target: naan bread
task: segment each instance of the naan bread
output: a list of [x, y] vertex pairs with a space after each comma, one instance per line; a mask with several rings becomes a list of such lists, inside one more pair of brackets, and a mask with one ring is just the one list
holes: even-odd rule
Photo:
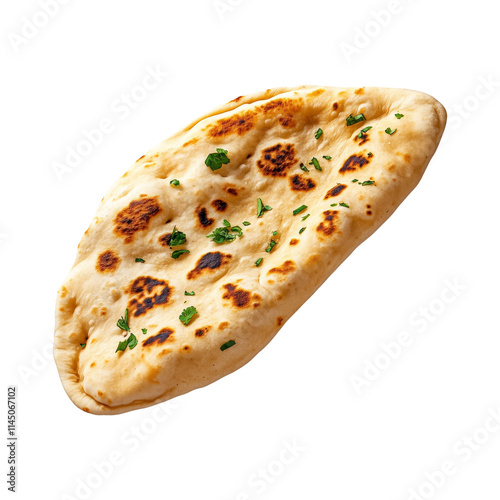
[[[447, 120], [444, 106], [428, 95], [412, 91], [377, 88], [346, 89], [306, 86], [275, 89], [236, 99], [201, 118], [136, 161], [104, 197], [96, 215], [79, 246], [76, 262], [58, 294], [54, 354], [64, 388], [77, 407], [95, 414], [116, 414], [156, 404], [213, 382], [243, 366], [263, 348], [293, 314], [359, 244], [374, 232], [393, 212], [418, 183], [441, 138]], [[224, 232], [234, 240], [220, 244], [206, 237], [227, 220], [232, 226]], [[197, 312], [190, 320], [183, 310], [194, 307]], [[173, 259], [173, 251], [185, 249], [190, 251]], [[186, 243], [168, 247], [182, 240], [177, 230], [186, 235]], [[120, 341], [125, 343], [125, 350], [115, 352]], [[221, 167], [212, 171], [206, 162]], [[258, 198], [263, 202], [258, 218]]]

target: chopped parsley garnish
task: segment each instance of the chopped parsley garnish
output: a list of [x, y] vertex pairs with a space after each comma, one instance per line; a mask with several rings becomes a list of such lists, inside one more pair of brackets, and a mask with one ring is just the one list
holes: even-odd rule
[[309, 172], [309, 169], [303, 164], [305, 163], [301, 163], [300, 166], [301, 170], [306, 171], [304, 172]]
[[328, 161], [332, 159], [332, 157], [327, 155], [322, 157], [327, 160], [328, 160]]
[[358, 138], [364, 138], [362, 137], [367, 134], [365, 133], [370, 130], [373, 127], [369, 126], [361, 130], [359, 134], [358, 133]]
[[194, 296], [195, 294], [195, 292], [193, 291], [189, 292], [185, 291], [184, 294], [186, 296]]
[[259, 267], [259, 266], [263, 260], [263, 258], [259, 258], [255, 263], [255, 266], [258, 267]]
[[404, 117], [404, 115], [399, 113], [396, 113], [395, 115], [397, 119], [402, 119], [400, 118]]
[[277, 245], [277, 242], [272, 239], [271, 240], [268, 246], [265, 251], [269, 253], [271, 252], [275, 245]]
[[129, 349], [133, 349], [136, 346], [138, 342], [136, 337], [133, 333], [129, 333], [131, 334], [124, 340], [120, 342], [119, 343], [115, 352], [121, 351], [125, 351], [128, 345]]
[[351, 182], [353, 183], [358, 182], [358, 179], [353, 179]]
[[311, 214], [305, 214], [307, 215], [303, 216], [301, 220], [303, 221], [307, 219], [310, 215]]
[[336, 203], [334, 203], [329, 206], [334, 207], [335, 207], [339, 204]]
[[347, 208], [350, 208], [348, 204], [344, 202], [340, 202], [342, 203], [339, 203], [339, 205]]
[[180, 181], [176, 179], [174, 179], [170, 181], [170, 184], [175, 186], [179, 186], [180, 185]]
[[273, 235], [277, 235], [278, 233], [278, 231], [273, 231], [272, 233]]
[[86, 347], [86, 343], [82, 343], [84, 344], [80, 344], [81, 349], [82, 348], [85, 348]]
[[186, 243], [186, 234], [182, 232], [177, 230], [175, 225], [171, 235], [169, 246], [171, 247], [178, 246], [182, 245]]
[[222, 345], [221, 344], [220, 350], [223, 351], [235, 345], [237, 343], [233, 340], [230, 340]]
[[366, 181], [362, 182], [362, 186], [366, 186], [375, 184], [375, 181], [367, 180], [369, 181]]
[[304, 227], [299, 230], [299, 234], [301, 234], [305, 231], [306, 227]]
[[322, 171], [322, 167], [320, 166], [319, 162], [316, 157], [313, 157], [310, 163], [309, 164], [314, 166], [316, 170], [321, 171]]
[[117, 326], [122, 330], [129, 332], [130, 330], [130, 328], [128, 324], [128, 307], [125, 312], [125, 315], [120, 318], [117, 322]]
[[190, 306], [184, 309], [179, 317], [180, 321], [185, 325], [188, 325], [189, 323], [192, 319], [195, 314], [198, 314], [198, 312], [194, 306]]
[[178, 250], [175, 250], [171, 255], [172, 258], [177, 259], [183, 254], [186, 253], [190, 253], [190, 251], [186, 249], [182, 249]]
[[387, 134], [392, 135], [397, 131], [397, 129], [391, 130], [389, 126], [385, 131]]
[[147, 333], [147, 329], [146, 328], [142, 328], [141, 330], [144, 335], [148, 334]]
[[362, 121], [366, 121], [366, 120], [365, 116], [361, 113], [355, 116], [349, 115], [346, 119], [347, 126], [349, 126], [353, 125]]
[[216, 153], [212, 153], [208, 155], [204, 163], [213, 171], [217, 170], [221, 168], [223, 164], [227, 164], [230, 163], [230, 159], [227, 156], [228, 151], [220, 148], [216, 148]]
[[243, 221], [243, 225], [246, 226], [252, 225], [251, 224], [251, 223], [247, 221]]
[[316, 131], [315, 136], [315, 138], [318, 140], [323, 134], [323, 130], [320, 128]]
[[[223, 220], [224, 227], [220, 227], [213, 230], [211, 234], [207, 235], [207, 238], [212, 238], [213, 241], [218, 244], [221, 244], [225, 242], [232, 242], [238, 237], [242, 237], [242, 231], [241, 227], [237, 226], [232, 226], [227, 220]], [[237, 234], [231, 234], [235, 232]]]
[[145, 263], [145, 260], [141, 258], [137, 258], [136, 257], [135, 262]]
[[294, 210], [293, 211], [293, 215], [296, 215], [301, 212], [307, 209], [308, 207], [306, 205], [302, 205]]
[[372, 157], [373, 155], [373, 153], [372, 152], [368, 152], [367, 155], [368, 157]]
[[272, 210], [272, 209], [273, 208], [268, 205], [264, 205], [261, 199], [262, 198], [258, 198], [257, 203], [257, 217], [261, 217], [264, 213], [264, 212]]

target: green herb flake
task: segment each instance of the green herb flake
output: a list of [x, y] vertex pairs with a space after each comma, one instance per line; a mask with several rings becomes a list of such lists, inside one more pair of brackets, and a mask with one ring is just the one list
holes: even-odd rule
[[305, 231], [306, 227], [304, 227], [299, 230], [299, 234], [301, 234]]
[[400, 118], [404, 117], [404, 115], [399, 113], [396, 113], [395, 116], [397, 119], [402, 119]]
[[355, 116], [349, 115], [346, 119], [347, 126], [350, 126], [363, 121], [367, 121], [366, 120], [365, 116], [361, 113]]
[[315, 136], [315, 138], [318, 140], [323, 134], [323, 130], [320, 128], [316, 131]]
[[342, 202], [338, 205], [348, 208], [350, 208], [348, 204], [344, 202]]
[[354, 179], [350, 182], [354, 183], [358, 182], [358, 179]]
[[375, 184], [375, 181], [367, 180], [369, 181], [366, 181], [362, 182], [362, 186], [366, 186]]
[[372, 152], [368, 152], [367, 155], [368, 157], [372, 157], [373, 155], [373, 153]]
[[308, 207], [306, 205], [302, 205], [294, 210], [293, 211], [293, 215], [296, 215], [301, 212], [307, 209]]
[[122, 330], [129, 332], [130, 330], [130, 328], [128, 324], [128, 312], [129, 314], [128, 307], [125, 312], [125, 315], [120, 318], [117, 322], [117, 326]]
[[369, 131], [372, 127], [370, 126], [368, 127], [367, 127], [361, 130], [359, 134], [358, 133], [358, 138], [360, 138], [360, 139], [364, 137], [365, 136], [367, 131]]
[[301, 170], [306, 171], [304, 172], [309, 172], [309, 169], [303, 164], [305, 163], [301, 163], [300, 166]]
[[325, 156], [323, 156], [323, 158], [329, 161], [333, 158], [332, 157], [327, 155]]
[[334, 203], [329, 206], [334, 207], [335, 207], [339, 204], [336, 203]]
[[135, 262], [141, 263], [145, 263], [145, 260], [141, 258], [137, 258], [136, 257]]
[[178, 186], [180, 185], [180, 181], [176, 179], [174, 179], [170, 181], [170, 184], [174, 186]]
[[251, 223], [247, 221], [243, 221], [243, 225], [246, 226], [252, 225], [251, 224]]
[[303, 216], [301, 220], [303, 221], [307, 219], [310, 215], [311, 214], [305, 214], [307, 215]]
[[141, 330], [144, 335], [148, 334], [147, 333], [147, 329], [146, 328], [142, 328]]
[[84, 344], [80, 344], [80, 346], [82, 349], [86, 347], [86, 343], [82, 343]]
[[255, 266], [258, 267], [259, 267], [263, 260], [263, 258], [259, 258], [255, 263]]
[[220, 350], [223, 351], [235, 345], [237, 343], [233, 340], [230, 340], [222, 345], [221, 344]]
[[220, 148], [216, 148], [216, 153], [212, 153], [208, 155], [204, 163], [213, 171], [217, 170], [221, 168], [223, 164], [227, 164], [230, 163], [230, 159], [227, 156], [228, 151]]
[[319, 162], [316, 157], [313, 157], [310, 163], [309, 164], [314, 166], [316, 170], [321, 171], [323, 170], [319, 163]]
[[397, 129], [391, 130], [389, 126], [385, 131], [387, 134], [392, 135], [397, 131]]
[[179, 246], [185, 244], [187, 239], [186, 238], [186, 234], [182, 232], [177, 230], [175, 226], [172, 232], [170, 241], [169, 245], [170, 247]]
[[179, 317], [180, 321], [185, 325], [188, 325], [192, 319], [195, 314], [198, 314], [198, 312], [194, 306], [191, 306], [184, 309]]
[[266, 252], [270, 253], [274, 247], [276, 244], [277, 246], [277, 242], [272, 239], [271, 240], [268, 246], [265, 250]]
[[194, 291], [188, 292], [189, 291], [184, 291], [184, 295], [187, 296], [194, 296], [195, 294], [195, 292]]
[[273, 210], [271, 209], [273, 208], [268, 205], [264, 205], [261, 199], [262, 198], [258, 198], [257, 203], [257, 217], [260, 217], [267, 211]]
[[115, 352], [115, 353], [119, 351], [125, 351], [128, 345], [129, 349], [133, 349], [136, 346], [138, 342], [136, 337], [133, 333], [129, 333], [131, 334], [124, 340], [120, 342], [119, 343]]
[[278, 233], [278, 231], [274, 231], [273, 230], [272, 235], [276, 236]]
[[[214, 242], [218, 244], [222, 244], [226, 242], [230, 242], [235, 241], [236, 237], [240, 237], [243, 235], [241, 226], [231, 226], [228, 220], [223, 220], [224, 227], [220, 227], [213, 230], [211, 234], [207, 235], [207, 238], [211, 238]], [[235, 232], [237, 234], [231, 234]]]
[[186, 253], [190, 253], [190, 251], [186, 249], [179, 249], [181, 250], [177, 250], [172, 253], [171, 256], [174, 259], [178, 259], [181, 255]]

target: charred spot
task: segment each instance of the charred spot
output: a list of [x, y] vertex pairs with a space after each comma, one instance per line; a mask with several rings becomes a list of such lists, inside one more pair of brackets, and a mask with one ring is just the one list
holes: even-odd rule
[[170, 246], [171, 236], [172, 238], [172, 233], [167, 233], [165, 234], [160, 236], [158, 239], [161, 245], [166, 247]]
[[273, 268], [268, 271], [268, 274], [280, 274], [285, 275], [290, 273], [296, 270], [296, 265], [293, 261], [289, 260], [286, 260], [281, 266]]
[[288, 171], [297, 161], [295, 157], [295, 149], [293, 144], [284, 144], [279, 143], [267, 148], [262, 151], [261, 158], [257, 161], [257, 165], [261, 173], [266, 176], [285, 177]]
[[196, 143], [200, 140], [199, 139], [198, 137], [195, 137], [184, 143], [182, 147], [187, 147]]
[[196, 278], [200, 275], [205, 272], [209, 272], [215, 270], [228, 263], [232, 256], [229, 254], [223, 254], [220, 252], [209, 252], [201, 257], [196, 264], [195, 268], [190, 271], [187, 275], [187, 279], [191, 280]]
[[120, 263], [120, 259], [118, 255], [114, 251], [110, 250], [106, 250], [100, 254], [97, 260], [96, 265], [96, 270], [102, 273], [113, 272], [118, 268]]
[[229, 117], [218, 120], [209, 130], [209, 135], [212, 137], [222, 137], [236, 133], [239, 135], [243, 135], [251, 130], [255, 124], [255, 112], [249, 111], [239, 113]]
[[335, 112], [338, 108], [338, 104], [339, 103], [335, 102], [332, 107]]
[[247, 159], [251, 158], [253, 155], [253, 153], [249, 153], [246, 158]]
[[138, 162], [144, 158], [145, 158], [145, 155], [141, 156], [136, 162]]
[[299, 240], [294, 238], [290, 240], [289, 244], [292, 246], [297, 245], [299, 242]]
[[283, 324], [284, 320], [284, 318], [282, 317], [277, 317], [277, 325], [280, 326]]
[[372, 215], [372, 211], [371, 210], [367, 210], [366, 213], [366, 215], [371, 216]]
[[199, 223], [202, 227], [206, 227], [210, 226], [214, 223], [215, 219], [211, 218], [208, 217], [207, 213], [207, 209], [203, 207], [197, 207], [195, 212], [198, 218]]
[[152, 198], [144, 198], [132, 201], [127, 207], [118, 213], [114, 220], [114, 233], [125, 238], [125, 243], [132, 243], [136, 232], [144, 230], [148, 228], [150, 220], [162, 211], [158, 201], [158, 197]]
[[204, 326], [206, 327], [198, 328], [195, 332], [195, 336], [198, 337], [203, 337], [211, 328], [211, 326]]
[[227, 328], [229, 325], [229, 323], [227, 322], [222, 322], [218, 325], [218, 329], [221, 330], [223, 330]]
[[250, 306], [251, 298], [251, 293], [248, 291], [240, 288], [235, 285], [231, 284], [226, 284], [222, 287], [227, 291], [223, 294], [222, 298], [227, 300], [231, 300], [234, 306], [240, 308], [245, 308]]
[[340, 195], [347, 187], [347, 185], [341, 184], [337, 184], [334, 188], [330, 189], [326, 194], [324, 199], [326, 200], [326, 199]]
[[238, 195], [238, 191], [236, 186], [229, 184], [227, 184], [223, 186], [224, 191], [234, 196], [236, 196]]
[[311, 190], [317, 186], [314, 181], [299, 174], [291, 176], [290, 181], [291, 189], [295, 191], [307, 191]]
[[281, 125], [286, 128], [293, 127], [296, 123], [294, 117], [294, 113], [297, 113], [301, 108], [303, 104], [303, 99], [274, 99], [261, 106], [260, 109], [264, 114], [273, 113], [280, 113], [278, 120]]
[[316, 230], [324, 235], [329, 236], [334, 233], [337, 229], [338, 214], [339, 212], [335, 210], [328, 210], [323, 212], [324, 220], [317, 226]]
[[230, 101], [231, 102], [238, 102], [245, 96], [238, 96], [238, 97]]
[[147, 276], [143, 276], [135, 279], [129, 286], [125, 292], [133, 297], [129, 301], [128, 306], [132, 313], [136, 317], [146, 313], [150, 310], [157, 306], [167, 304], [172, 291], [172, 289], [166, 281], [157, 279]]
[[359, 88], [353, 92], [357, 95], [363, 95], [365, 92], [364, 88]]
[[170, 328], [164, 328], [159, 331], [159, 333], [146, 339], [143, 343], [143, 346], [147, 346], [155, 344], [156, 345], [161, 345], [167, 341], [167, 340], [172, 341], [174, 340], [172, 335], [174, 332], [174, 330]]
[[219, 212], [223, 212], [226, 210], [227, 206], [227, 202], [223, 201], [225, 200], [218, 199], [213, 201], [212, 202], [211, 204], [214, 209]]
[[359, 142], [359, 146], [363, 145], [370, 140], [369, 134], [360, 132], [361, 134], [361, 138], [359, 137], [359, 133], [355, 135], [354, 140], [356, 142], [360, 141]]
[[368, 209], [372, 208], [371, 207], [371, 205], [367, 204], [366, 207]]
[[343, 165], [339, 171], [341, 173], [355, 171], [359, 168], [363, 167], [370, 162], [361, 154], [358, 155], [352, 155], [345, 161]]

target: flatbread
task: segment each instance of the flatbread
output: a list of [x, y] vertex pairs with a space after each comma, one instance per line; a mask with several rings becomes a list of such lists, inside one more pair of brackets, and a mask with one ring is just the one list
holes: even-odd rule
[[[199, 119], [140, 158], [108, 191], [79, 246], [76, 261], [58, 294], [54, 354], [64, 389], [80, 409], [96, 414], [116, 414], [153, 405], [211, 383], [243, 366], [265, 347], [284, 324], [361, 242], [378, 228], [416, 186], [439, 143], [447, 120], [444, 106], [428, 95], [414, 91], [378, 88], [347, 89], [305, 86], [297, 88], [280, 88], [238, 98]], [[217, 233], [223, 244], [206, 237], [217, 228], [224, 228], [224, 219], [230, 227]], [[186, 243], [169, 247], [178, 241], [176, 230], [186, 235]], [[182, 311], [193, 306], [197, 312], [191, 319]], [[116, 326], [120, 317], [133, 334]], [[173, 259], [173, 251], [190, 250]], [[126, 343], [125, 350], [115, 352], [120, 342]], [[263, 202], [258, 216], [258, 198]]]

